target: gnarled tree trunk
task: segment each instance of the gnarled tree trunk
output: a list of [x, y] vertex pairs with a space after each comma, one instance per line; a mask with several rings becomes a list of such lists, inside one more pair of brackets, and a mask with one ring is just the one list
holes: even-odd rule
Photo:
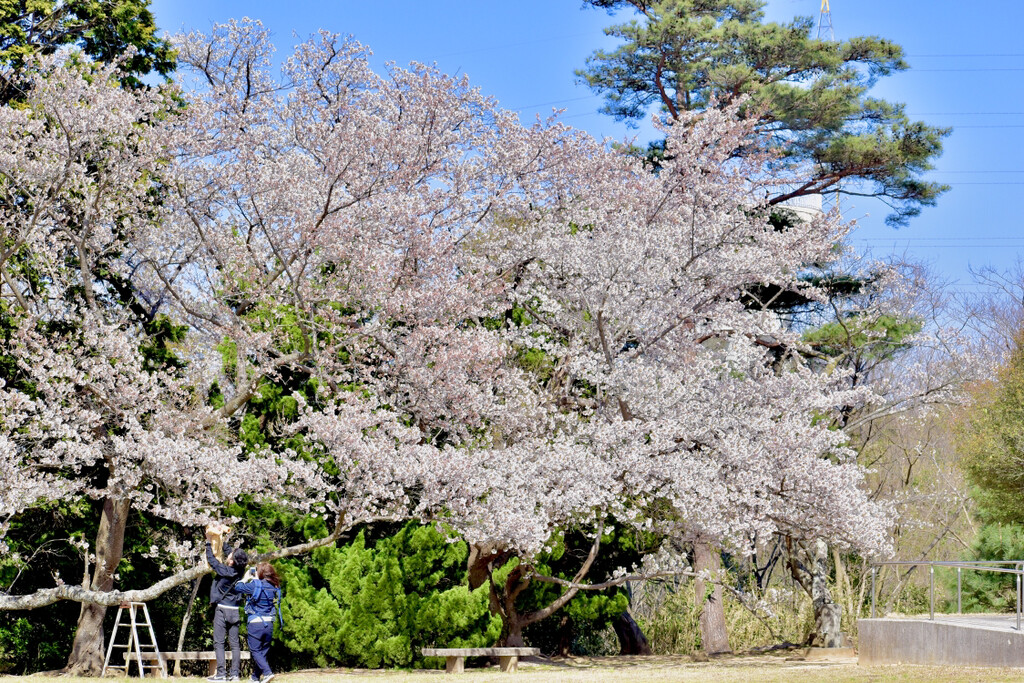
[[503, 624], [502, 635], [499, 640], [497, 645], [500, 647], [526, 647], [522, 632], [524, 625], [521, 619], [519, 619], [517, 613], [503, 618]]
[[[702, 646], [705, 653], [709, 655], [727, 653], [731, 652], [725, 620], [722, 590], [720, 583], [709, 583], [700, 578], [695, 578], [695, 599], [701, 603], [701, 610], [699, 618]], [[717, 574], [721, 566], [719, 552], [706, 541], [696, 541], [694, 545], [694, 569], [698, 573], [706, 570], [713, 575]]]
[[653, 653], [644, 634], [629, 612], [625, 611], [612, 623], [620, 645], [620, 655], [649, 655]]
[[[90, 588], [97, 591], [110, 591], [113, 587], [115, 575], [123, 554], [125, 531], [130, 508], [128, 499], [107, 498], [104, 502], [95, 545], [96, 560]], [[79, 676], [100, 676], [105, 655], [103, 621], [108, 607], [91, 603], [83, 602], [71, 652], [65, 671], [69, 674]]]
[[828, 546], [824, 540], [817, 539], [806, 544], [789, 543], [789, 562], [792, 576], [811, 597], [815, 616], [814, 632], [810, 639], [810, 644], [819, 647], [842, 647], [846, 645], [845, 638], [841, 628], [842, 607], [833, 599], [828, 586], [829, 567]]
[[544, 608], [525, 613], [519, 613], [515, 606], [518, 597], [534, 579], [557, 583], [564, 583], [559, 579], [535, 575], [532, 566], [520, 564], [512, 569], [502, 587], [493, 580], [492, 573], [513, 556], [507, 549], [499, 551], [489, 546], [471, 546], [468, 562], [468, 578], [471, 591], [487, 580], [490, 586], [489, 599], [491, 611], [501, 617], [503, 625], [499, 646], [520, 647], [525, 645], [522, 632], [525, 627], [549, 617], [569, 602], [580, 590], [579, 582], [585, 578], [597, 555], [604, 526], [603, 522], [598, 524], [593, 545], [582, 565], [572, 580], [561, 595]]

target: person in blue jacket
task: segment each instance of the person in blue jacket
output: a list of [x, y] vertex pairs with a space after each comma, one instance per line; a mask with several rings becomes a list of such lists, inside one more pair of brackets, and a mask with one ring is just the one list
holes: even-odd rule
[[280, 604], [282, 595], [280, 578], [271, 564], [262, 562], [257, 565], [254, 573], [251, 568], [243, 580], [234, 585], [233, 590], [246, 596], [245, 611], [247, 615], [247, 640], [253, 666], [253, 673], [251, 680], [260, 683], [268, 683], [274, 676], [267, 659], [273, 632], [273, 624], [275, 617], [281, 622]]

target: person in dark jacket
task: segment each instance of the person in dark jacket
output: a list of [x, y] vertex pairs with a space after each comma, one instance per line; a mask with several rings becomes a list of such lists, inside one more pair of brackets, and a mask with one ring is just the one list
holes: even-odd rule
[[[207, 529], [206, 560], [215, 573], [210, 592], [210, 602], [214, 607], [214, 632], [213, 639], [217, 662], [217, 667], [215, 675], [208, 677], [208, 681], [237, 681], [240, 677], [240, 646], [239, 635], [241, 596], [231, 589], [245, 574], [248, 557], [244, 550], [236, 548], [228, 554], [226, 560], [222, 562], [216, 557], [211, 542], [223, 532], [223, 527], [214, 526]], [[225, 658], [225, 640], [231, 647], [232, 655], [230, 675], [226, 673]]]
[[251, 570], [243, 580], [235, 584], [233, 590], [246, 596], [245, 611], [247, 615], [247, 640], [253, 666], [252, 682], [269, 683], [274, 676], [267, 659], [267, 654], [271, 645], [274, 619], [280, 620], [281, 581], [273, 566], [266, 562], [258, 563], [255, 573]]

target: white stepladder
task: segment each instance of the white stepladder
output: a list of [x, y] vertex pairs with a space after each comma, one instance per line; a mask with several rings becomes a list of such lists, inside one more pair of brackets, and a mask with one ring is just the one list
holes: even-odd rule
[[[161, 679], [167, 677], [166, 664], [159, 651], [148, 610], [144, 602], [127, 602], [120, 605], [111, 635], [101, 676], [105, 676], [108, 670], [122, 670], [126, 677], [132, 660], [136, 662], [140, 677], [145, 677], [147, 670], [159, 670]], [[119, 663], [120, 658], [115, 658], [115, 663], [111, 665], [111, 657], [114, 649], [123, 650], [123, 664]], [[117, 643], [117, 634], [122, 627], [127, 632], [127, 643]], [[143, 635], [148, 634], [148, 642], [142, 642], [139, 637], [139, 629], [144, 626]], [[122, 617], [127, 610], [129, 623], [122, 623]]]

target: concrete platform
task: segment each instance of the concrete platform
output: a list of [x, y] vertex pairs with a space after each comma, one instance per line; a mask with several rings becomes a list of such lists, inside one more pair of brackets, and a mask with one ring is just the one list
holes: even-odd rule
[[866, 665], [908, 664], [1013, 667], [1024, 667], [1024, 632], [1016, 631], [1016, 615], [936, 615], [933, 622], [926, 617], [863, 619], [858, 620], [858, 639], [859, 663]]

